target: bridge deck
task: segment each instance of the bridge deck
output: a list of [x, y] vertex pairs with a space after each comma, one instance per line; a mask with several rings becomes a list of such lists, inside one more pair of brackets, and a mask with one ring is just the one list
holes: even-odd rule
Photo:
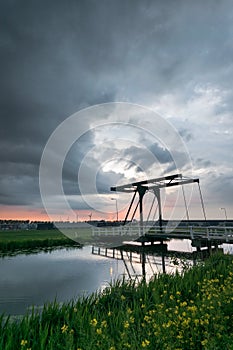
[[93, 236], [98, 237], [105, 237], [111, 240], [111, 237], [117, 237], [117, 236], [123, 240], [124, 237], [128, 237], [132, 236], [135, 241], [143, 243], [148, 242], [152, 243], [156, 242], [160, 242], [172, 239], [188, 239], [192, 241], [193, 246], [197, 246], [205, 244], [208, 246], [209, 244], [220, 245], [224, 243], [233, 244], [233, 227], [223, 227], [217, 226], [199, 227], [176, 228], [173, 230], [170, 228], [165, 227], [161, 229], [157, 227], [150, 228], [145, 226], [141, 230], [139, 226], [128, 227], [120, 226], [119, 227], [93, 228]]

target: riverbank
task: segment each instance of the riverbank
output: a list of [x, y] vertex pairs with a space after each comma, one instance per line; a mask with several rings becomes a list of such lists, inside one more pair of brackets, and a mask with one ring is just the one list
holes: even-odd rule
[[107, 247], [116, 246], [121, 245], [123, 240], [130, 240], [138, 238], [138, 234], [134, 236], [130, 235], [121, 236], [121, 235], [110, 236], [100, 235], [93, 236], [92, 231], [92, 226], [85, 228], [67, 229], [63, 227], [62, 232], [57, 229], [45, 230], [14, 230], [0, 231], [0, 256], [9, 255], [26, 251], [27, 249], [30, 253], [34, 250], [49, 248], [53, 249], [59, 246], [62, 247], [68, 247], [88, 245], [95, 245]]
[[[4, 231], [0, 231], [0, 255], [6, 255], [19, 252], [26, 250], [31, 250], [49, 248], [61, 246], [61, 247], [68, 246], [79, 246], [83, 245], [67, 237], [58, 230], [56, 229], [51, 230], [24, 230]], [[91, 235], [88, 230], [80, 230], [80, 237], [85, 237], [85, 234], [88, 238]]]
[[168, 350], [189, 349], [233, 349], [233, 292], [232, 288], [233, 278], [233, 258], [229, 255], [214, 255], [210, 259], [198, 266], [194, 267], [180, 275], [157, 275], [149, 284], [141, 283], [137, 285], [133, 282], [119, 282], [100, 293], [93, 294], [89, 297], [83, 297], [68, 304], [59, 305], [55, 302], [45, 306], [41, 314], [34, 313], [30, 316], [26, 316], [19, 322], [6, 321], [2, 318], [0, 333], [0, 349], [63, 350], [91, 350], [154, 349]]

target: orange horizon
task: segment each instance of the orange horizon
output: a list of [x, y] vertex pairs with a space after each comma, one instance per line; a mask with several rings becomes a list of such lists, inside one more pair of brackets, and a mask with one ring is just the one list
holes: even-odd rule
[[[69, 218], [66, 214], [62, 215], [57, 214], [57, 215], [50, 216], [45, 212], [43, 208], [39, 209], [30, 209], [20, 206], [0, 206], [0, 220], [19, 220], [42, 221], [72, 221], [70, 222], [77, 221], [82, 221], [84, 222], [90, 220], [90, 210], [78, 210], [77, 215], [77, 220], [73, 220]], [[111, 213], [104, 215], [94, 211], [92, 211], [92, 215], [91, 220], [103, 220], [116, 221], [116, 213]], [[123, 220], [125, 216], [125, 213], [119, 213], [119, 220]]]

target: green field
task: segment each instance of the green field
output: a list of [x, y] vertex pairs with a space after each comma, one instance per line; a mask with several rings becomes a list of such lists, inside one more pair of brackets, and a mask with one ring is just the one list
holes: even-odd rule
[[[58, 230], [56, 228], [51, 230], [26, 230], [4, 231], [0, 231], [0, 254], [5, 254], [22, 250], [27, 249], [45, 248], [61, 246], [72, 246], [79, 243], [82, 244], [91, 240], [91, 230], [87, 229], [79, 229], [78, 232], [74, 232], [71, 230], [67, 230], [67, 235], [71, 238], [69, 238]], [[75, 240], [70, 239], [76, 237]]]
[[118, 282], [106, 289], [101, 293], [96, 293], [88, 297], [84, 297], [66, 304], [60, 305], [56, 303], [45, 305], [40, 314], [35, 312], [31, 315], [25, 316], [19, 321], [13, 321], [9, 318], [0, 317], [0, 349], [9, 350], [123, 350], [131, 349], [136, 350], [144, 349], [149, 350], [233, 350], [233, 258], [229, 255], [213, 255], [210, 259], [200, 265], [191, 268], [182, 274], [168, 275], [157, 275], [147, 285], [144, 281], [137, 285], [134, 281], [126, 282]]

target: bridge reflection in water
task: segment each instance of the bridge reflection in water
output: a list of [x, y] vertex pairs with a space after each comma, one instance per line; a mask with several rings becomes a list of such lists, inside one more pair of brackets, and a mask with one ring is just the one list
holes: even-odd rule
[[[131, 278], [136, 275], [135, 263], [141, 265], [141, 277], [146, 278], [146, 264], [149, 265], [152, 274], [160, 272], [157, 267], [161, 264], [161, 272], [165, 273], [167, 268], [174, 268], [179, 270], [184, 264], [189, 265], [195, 264], [199, 260], [204, 259], [210, 255], [217, 251], [224, 251], [222, 246], [225, 242], [230, 245], [233, 244], [233, 227], [212, 226], [206, 227], [195, 227], [191, 226], [186, 228], [177, 228], [173, 231], [166, 232], [166, 227], [155, 227], [151, 228], [144, 227], [146, 233], [140, 236], [140, 229], [138, 225], [133, 225], [127, 228], [127, 226], [109, 227], [93, 227], [93, 237], [95, 244], [92, 248], [92, 253], [110, 258], [123, 260], [128, 277]], [[173, 249], [174, 241], [181, 242], [178, 249]]]

